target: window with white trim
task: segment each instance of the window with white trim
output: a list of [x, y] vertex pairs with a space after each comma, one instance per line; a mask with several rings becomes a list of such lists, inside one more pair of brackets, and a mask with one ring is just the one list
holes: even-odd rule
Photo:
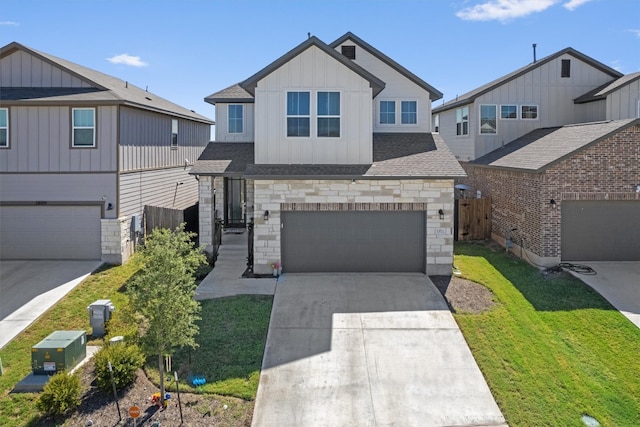
[[293, 92], [287, 92], [287, 137], [310, 137], [310, 92]]
[[379, 120], [380, 124], [396, 124], [395, 114], [396, 116], [395, 105], [395, 101], [381, 100], [379, 106], [380, 104], [380, 116]]
[[177, 148], [178, 144], [178, 119], [171, 119], [171, 133], [172, 131], [171, 138], [171, 148], [173, 149]]
[[522, 105], [521, 108], [521, 119], [526, 120], [533, 120], [538, 119], [538, 106], [536, 105]]
[[456, 135], [460, 136], [469, 134], [469, 123], [468, 119], [469, 115], [469, 107], [466, 106], [461, 108], [456, 109]]
[[517, 105], [501, 105], [500, 108], [500, 118], [504, 120], [510, 120], [517, 119], [518, 117], [518, 109]]
[[480, 105], [480, 134], [497, 134], [497, 105]]
[[401, 101], [401, 124], [417, 124], [417, 101]]
[[9, 148], [9, 133], [8, 112], [8, 108], [0, 108], [0, 148]]
[[72, 108], [72, 147], [76, 148], [95, 147], [95, 108]]
[[317, 137], [340, 137], [340, 92], [319, 91], [317, 94]]
[[436, 114], [434, 117], [434, 132], [439, 132], [440, 121], [439, 118], [439, 114]]
[[240, 104], [232, 104], [228, 106], [228, 133], [243, 133], [243, 124], [244, 106]]

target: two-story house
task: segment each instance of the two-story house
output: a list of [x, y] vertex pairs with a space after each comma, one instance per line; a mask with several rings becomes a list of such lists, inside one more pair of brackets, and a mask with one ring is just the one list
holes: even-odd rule
[[219, 217], [227, 227], [243, 227], [247, 221], [253, 221], [254, 273], [261, 274], [272, 272], [271, 264], [281, 263], [285, 272], [321, 272], [404, 271], [450, 275], [453, 257], [453, 179], [464, 176], [464, 172], [442, 139], [431, 131], [431, 102], [441, 97], [441, 93], [421, 79], [352, 33], [347, 33], [329, 45], [312, 36], [246, 80], [206, 97], [216, 108], [216, 141], [209, 144], [191, 171], [200, 181], [200, 242], [212, 247], [213, 221]]
[[0, 48], [0, 259], [99, 259], [112, 263], [124, 263], [133, 251], [136, 239], [142, 232], [144, 206], [151, 206], [183, 210], [198, 203], [198, 184], [188, 172], [210, 139], [211, 120], [127, 82], [14, 42]]

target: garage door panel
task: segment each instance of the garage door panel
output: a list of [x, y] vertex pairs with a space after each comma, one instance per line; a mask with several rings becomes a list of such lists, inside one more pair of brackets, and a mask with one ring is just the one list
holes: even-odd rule
[[101, 208], [97, 206], [1, 206], [0, 211], [0, 258], [5, 259], [101, 259], [101, 232], [100, 228]]
[[640, 201], [564, 201], [562, 205], [561, 240], [561, 259], [568, 261], [640, 261]]
[[291, 272], [425, 272], [425, 219], [424, 212], [326, 212], [282, 212], [282, 259], [284, 271]]

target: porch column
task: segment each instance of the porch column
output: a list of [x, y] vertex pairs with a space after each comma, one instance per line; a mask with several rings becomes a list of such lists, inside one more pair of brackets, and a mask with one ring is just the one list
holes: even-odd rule
[[199, 241], [200, 245], [205, 247], [206, 254], [213, 255], [213, 250], [214, 216], [215, 212], [214, 201], [214, 177], [199, 175]]

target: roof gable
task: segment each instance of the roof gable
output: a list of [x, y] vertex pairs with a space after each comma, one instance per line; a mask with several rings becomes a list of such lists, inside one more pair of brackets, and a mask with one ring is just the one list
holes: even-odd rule
[[612, 82], [608, 82], [601, 86], [590, 91], [574, 100], [574, 103], [579, 104], [606, 99], [607, 96], [613, 92], [640, 79], [640, 71], [635, 73], [627, 74], [617, 79]]
[[570, 47], [569, 47], [536, 61], [501, 77], [477, 88], [462, 95], [456, 97], [456, 99], [449, 101], [440, 106], [433, 109], [433, 113], [438, 113], [471, 103], [478, 97], [507, 83], [566, 54], [570, 55], [609, 75], [613, 78], [623, 77], [621, 73], [590, 57]]
[[209, 103], [214, 105], [217, 103], [254, 103], [254, 97], [241, 87], [239, 83], [228, 87], [220, 91], [214, 93], [204, 98], [204, 100]]
[[346, 41], [350, 40], [357, 45], [387, 65], [395, 70], [409, 80], [428, 92], [432, 101], [442, 98], [443, 94], [410, 71], [392, 59], [351, 32], [348, 32], [328, 45], [334, 49]]
[[374, 97], [384, 89], [385, 83], [363, 68], [354, 63], [314, 36], [312, 36], [255, 74], [239, 84], [240, 87], [253, 96], [255, 95], [255, 89], [259, 81], [311, 47], [316, 47], [365, 79], [369, 81]]

